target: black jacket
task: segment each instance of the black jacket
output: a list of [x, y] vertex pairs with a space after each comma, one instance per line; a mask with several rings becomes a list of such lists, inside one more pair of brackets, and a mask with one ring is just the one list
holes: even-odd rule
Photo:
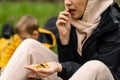
[[80, 56], [79, 55], [77, 51], [77, 37], [74, 26], [73, 28], [72, 26], [70, 37], [69, 44], [67, 45], [62, 45], [59, 39], [58, 40], [58, 50], [59, 60], [62, 65], [63, 69], [61, 73], [58, 73], [58, 77], [59, 76], [65, 80], [68, 80], [80, 66], [87, 62], [88, 61], [93, 60], [97, 60], [101, 61], [106, 64], [112, 73], [115, 79], [115, 80], [119, 80], [120, 78], [120, 10], [116, 3], [114, 5], [109, 7], [101, 16], [101, 21], [97, 28], [98, 29], [95, 29], [93, 33], [87, 40], [84, 44], [83, 46], [82, 53], [84, 55]]

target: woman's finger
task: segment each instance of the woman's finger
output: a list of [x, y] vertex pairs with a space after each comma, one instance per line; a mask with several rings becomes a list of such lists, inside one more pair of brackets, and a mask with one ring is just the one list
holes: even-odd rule
[[38, 70], [36, 68], [32, 68], [34, 67], [30, 65], [31, 66], [27, 65], [25, 66], [24, 67], [24, 68], [29, 70], [32, 71], [36, 72]]

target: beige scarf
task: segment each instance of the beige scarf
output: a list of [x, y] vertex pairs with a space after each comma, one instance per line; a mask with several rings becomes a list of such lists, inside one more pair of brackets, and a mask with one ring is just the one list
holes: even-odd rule
[[78, 49], [77, 47], [78, 52], [80, 55], [81, 57], [82, 55], [82, 47], [85, 42], [89, 37], [92, 33], [95, 28], [97, 27], [100, 22], [101, 16], [100, 15], [115, 1], [112, 0], [88, 0], [88, 3], [82, 19], [79, 23], [81, 24], [78, 26], [76, 26], [76, 31], [78, 39]]

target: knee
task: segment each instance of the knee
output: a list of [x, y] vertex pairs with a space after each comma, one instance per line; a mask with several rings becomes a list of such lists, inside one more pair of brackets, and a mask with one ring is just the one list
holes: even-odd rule
[[26, 43], [31, 43], [35, 41], [36, 40], [29, 38], [31, 39], [26, 39], [21, 42], [25, 44]]
[[106, 65], [102, 62], [97, 60], [94, 60], [86, 62], [83, 66], [86, 66], [88, 70], [90, 70], [94, 72], [105, 71], [107, 69], [108, 69]]
[[33, 44], [35, 44], [33, 43], [37, 40], [31, 39], [26, 39], [23, 41], [22, 42], [20, 45], [25, 46], [31, 46]]

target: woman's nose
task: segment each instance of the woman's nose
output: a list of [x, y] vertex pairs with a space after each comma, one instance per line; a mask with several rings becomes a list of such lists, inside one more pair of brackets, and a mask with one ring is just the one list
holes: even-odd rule
[[71, 0], [64, 0], [64, 4], [67, 6], [70, 6], [72, 4]]

